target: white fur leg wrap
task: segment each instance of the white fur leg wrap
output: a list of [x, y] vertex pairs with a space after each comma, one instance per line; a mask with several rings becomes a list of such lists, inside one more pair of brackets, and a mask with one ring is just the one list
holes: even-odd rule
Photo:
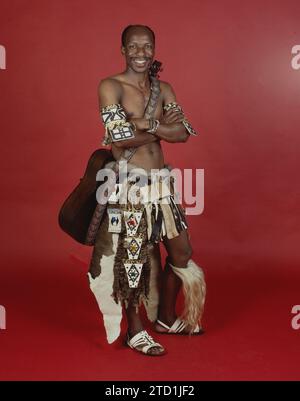
[[169, 264], [172, 268], [174, 272], [182, 281], [184, 298], [185, 300], [184, 309], [182, 314], [180, 318], [186, 322], [186, 324], [190, 325], [192, 331], [196, 326], [197, 324], [201, 322], [202, 315], [203, 313], [206, 294], [206, 286], [204, 274], [201, 268], [191, 259], [187, 263], [187, 268], [180, 268], [175, 266], [170, 263]]
[[112, 234], [113, 246], [113, 254], [109, 256], [103, 255], [100, 261], [101, 269], [101, 274], [93, 279], [90, 273], [87, 273], [90, 284], [90, 288], [94, 295], [98, 304], [99, 308], [103, 315], [104, 326], [106, 331], [107, 339], [108, 343], [111, 344], [119, 337], [121, 329], [122, 311], [122, 306], [116, 303], [112, 297], [114, 276], [113, 271], [114, 261], [118, 238], [118, 234]]

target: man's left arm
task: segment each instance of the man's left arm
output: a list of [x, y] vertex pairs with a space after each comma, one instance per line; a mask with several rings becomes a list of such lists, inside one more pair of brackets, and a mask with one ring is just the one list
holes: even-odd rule
[[164, 96], [164, 114], [161, 120], [160, 119], [160, 124], [155, 134], [159, 138], [172, 143], [185, 142], [189, 139], [190, 135], [197, 135], [185, 117], [181, 107], [176, 101], [176, 96], [174, 91], [171, 85], [165, 82], [163, 82], [164, 88], [163, 92]]

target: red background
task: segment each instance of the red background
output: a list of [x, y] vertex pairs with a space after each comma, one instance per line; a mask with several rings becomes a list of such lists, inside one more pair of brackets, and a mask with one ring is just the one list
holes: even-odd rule
[[[0, 303], [7, 309], [7, 330], [0, 330], [0, 379], [120, 379], [154, 380], [159, 379], [299, 379], [300, 332], [291, 328], [291, 307], [300, 303], [299, 280], [299, 182], [300, 71], [291, 68], [291, 48], [300, 43], [300, 1], [254, 0], [241, 2], [237, 0], [157, 1], [104, 2], [93, 0], [2, 0], [0, 4], [0, 44], [7, 48], [7, 70], [0, 70], [1, 188], [1, 254]], [[100, 144], [103, 132], [98, 113], [97, 86], [100, 79], [123, 70], [124, 62], [120, 53], [120, 33], [130, 23], [148, 24], [156, 32], [156, 57], [165, 66], [160, 78], [171, 83], [189, 119], [201, 135], [183, 144], [164, 144], [165, 160], [179, 168], [202, 168], [205, 172], [205, 190], [204, 211], [201, 215], [188, 217], [195, 261], [204, 268], [207, 277], [208, 295], [204, 322], [207, 332], [203, 337], [189, 339], [166, 336], [155, 336], [168, 348], [169, 354], [160, 359], [143, 357], [124, 347], [121, 339], [112, 345], [106, 343], [101, 317], [85, 276], [91, 249], [79, 246], [58, 228], [57, 214], [62, 202], [82, 176], [88, 157]]]

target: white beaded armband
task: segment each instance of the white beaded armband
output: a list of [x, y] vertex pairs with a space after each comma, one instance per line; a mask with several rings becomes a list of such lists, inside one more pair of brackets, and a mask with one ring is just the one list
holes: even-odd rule
[[105, 136], [102, 144], [107, 145], [113, 142], [125, 140], [130, 139], [135, 137], [134, 132], [134, 125], [126, 120], [127, 116], [122, 106], [118, 103], [119, 104], [113, 104], [106, 106], [101, 109], [101, 115], [103, 123], [105, 127]]

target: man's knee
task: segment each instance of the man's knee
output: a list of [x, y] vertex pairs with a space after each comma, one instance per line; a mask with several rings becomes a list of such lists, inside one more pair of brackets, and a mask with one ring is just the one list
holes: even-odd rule
[[187, 267], [187, 264], [190, 258], [192, 257], [193, 251], [191, 247], [187, 247], [185, 248], [179, 254], [179, 252], [173, 255], [170, 255], [170, 263], [171, 263], [175, 266], [185, 268]]

